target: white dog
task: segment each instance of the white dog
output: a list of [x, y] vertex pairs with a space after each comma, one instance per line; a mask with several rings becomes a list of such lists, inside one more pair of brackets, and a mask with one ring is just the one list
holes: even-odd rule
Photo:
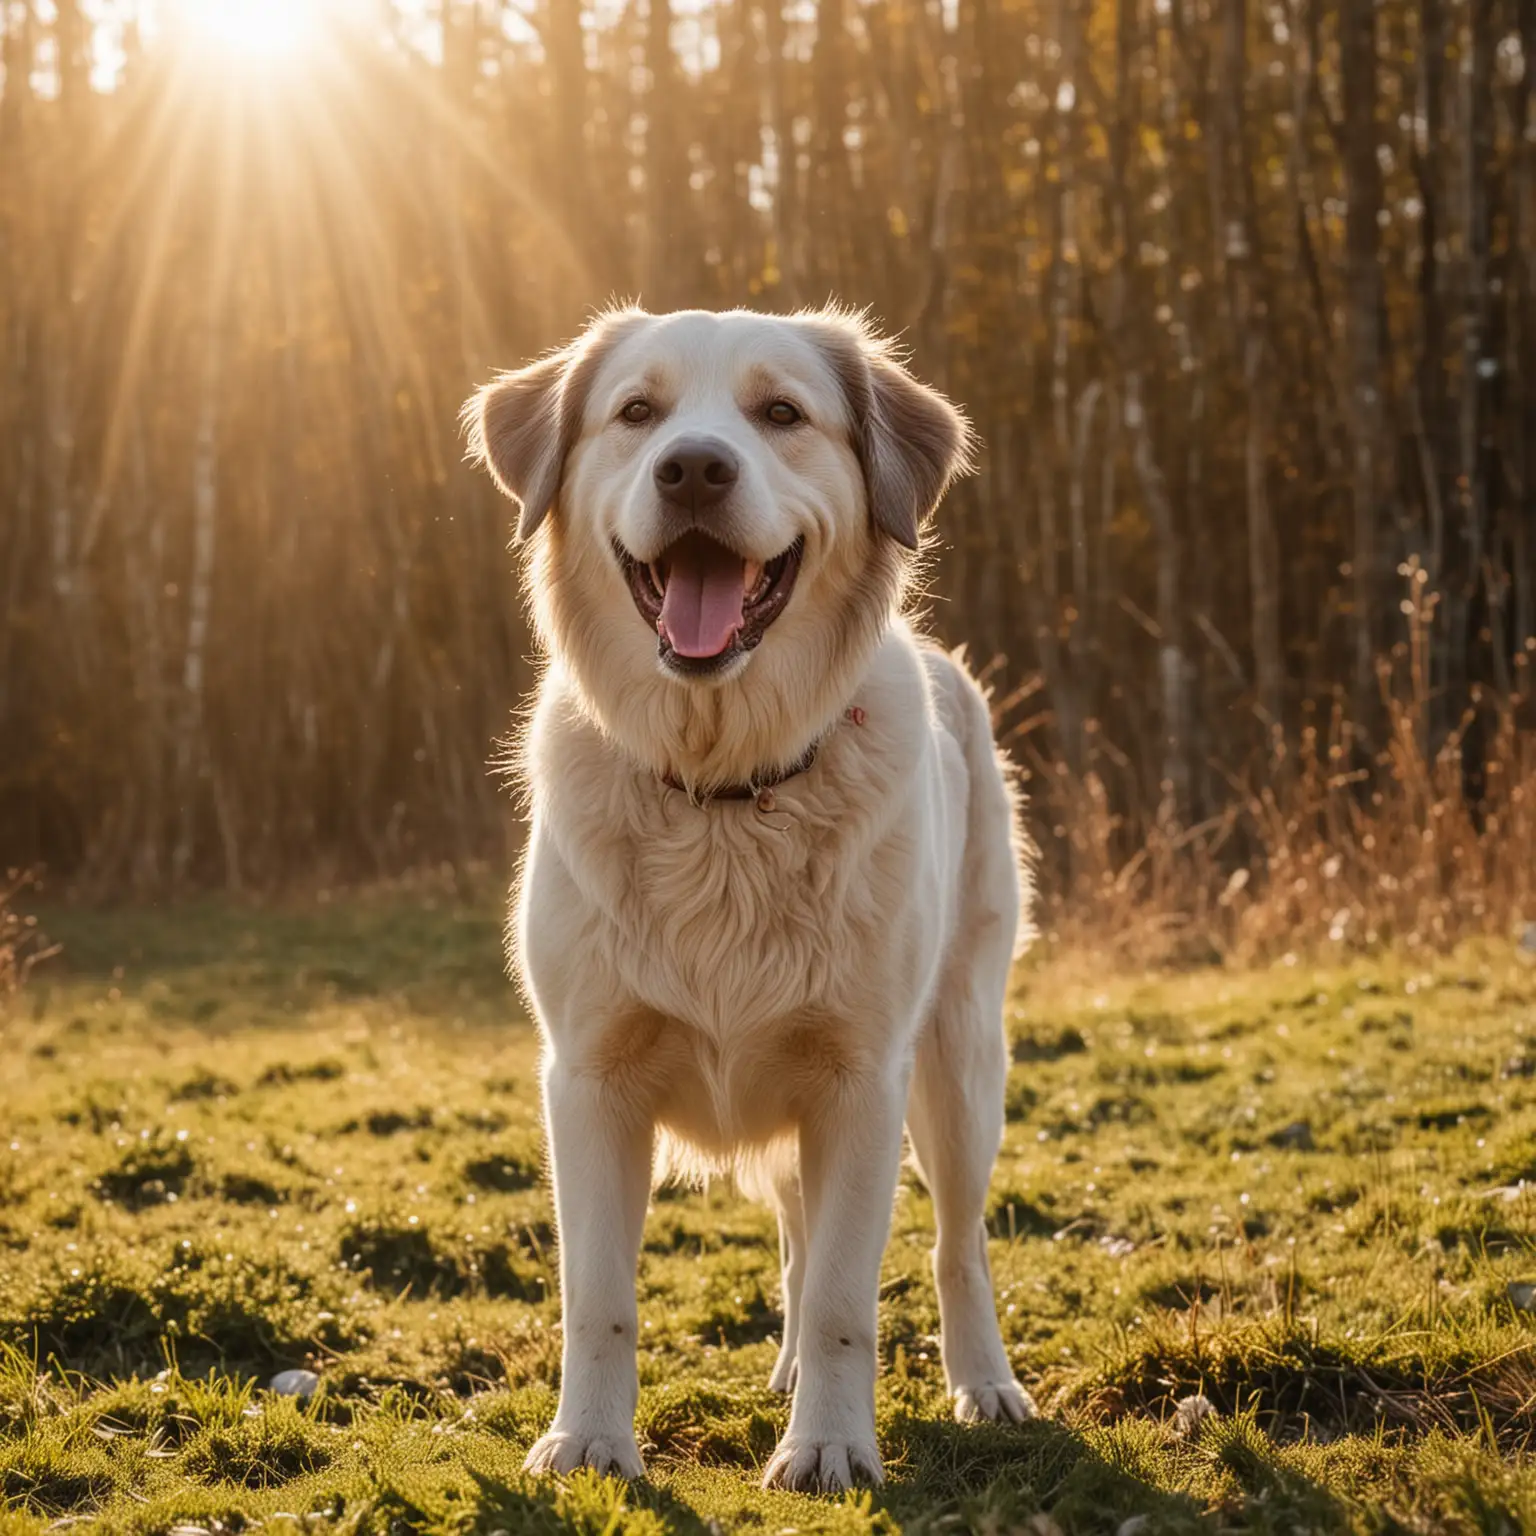
[[970, 454], [970, 428], [952, 404], [914, 380], [860, 319], [838, 312], [778, 316], [625, 310], [604, 314], [571, 346], [485, 386], [464, 409], [473, 451], [518, 504], [534, 618], [547, 657], [523, 762], [533, 819], [511, 941], [546, 1043], [543, 1083], [559, 1234], [564, 1331], [561, 1394], [554, 1424], [527, 1457], [530, 1470], [566, 1472], [584, 1464], [638, 1477], [635, 1271], [650, 1188], [665, 1172], [730, 1168], [777, 1206], [783, 1262], [784, 1334], [771, 1385], [794, 1394], [789, 1426], [765, 1472], [765, 1485], [833, 1490], [882, 1475], [874, 1428], [878, 1286], [906, 1130], [936, 1210], [943, 1363], [958, 1418], [1023, 1420], [1034, 1412], [1001, 1343], [987, 1258], [983, 1207], [1004, 1121], [1004, 991], [1019, 935], [1026, 852], [982, 693], [960, 663], [913, 633], [901, 605], [920, 526]]

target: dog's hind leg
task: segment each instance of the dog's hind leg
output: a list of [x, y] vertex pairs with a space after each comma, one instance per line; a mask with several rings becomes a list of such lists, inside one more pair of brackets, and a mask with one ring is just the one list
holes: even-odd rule
[[1002, 1139], [1008, 1055], [1003, 1013], [1012, 961], [1021, 937], [1021, 906], [1028, 888], [1013, 800], [996, 754], [985, 699], [958, 661], [933, 652], [925, 659], [965, 759], [968, 784], [965, 842], [955, 940], [917, 1053], [906, 1119], [919, 1168], [934, 1200], [937, 1230], [933, 1261], [941, 1313], [941, 1353], [957, 1419], [1024, 1419], [1034, 1415], [1034, 1404], [1013, 1376], [999, 1328], [988, 1260], [984, 1215], [990, 1178]]
[[1000, 1333], [988, 1260], [984, 1215], [989, 1181], [1003, 1133], [1007, 1049], [1001, 1013], [1013, 938], [995, 914], [962, 940], [919, 1046], [908, 1107], [908, 1126], [918, 1166], [934, 1202], [937, 1230], [933, 1264], [940, 1305], [942, 1359], [957, 1419], [1023, 1419], [1034, 1416], [1033, 1401], [1015, 1380]]

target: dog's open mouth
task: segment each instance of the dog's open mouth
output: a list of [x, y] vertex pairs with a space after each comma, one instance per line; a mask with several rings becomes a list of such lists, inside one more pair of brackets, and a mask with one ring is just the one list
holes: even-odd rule
[[626, 575], [637, 610], [658, 635], [660, 659], [674, 671], [700, 676], [720, 670], [739, 655], [753, 650], [785, 608], [794, 587], [804, 549], [801, 539], [766, 564], [749, 560], [701, 532], [692, 531], [675, 541], [654, 561], [642, 564], [617, 543], [614, 548]]

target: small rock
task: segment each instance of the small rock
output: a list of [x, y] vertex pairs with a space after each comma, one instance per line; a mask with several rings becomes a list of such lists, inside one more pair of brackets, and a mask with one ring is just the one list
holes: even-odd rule
[[1508, 1284], [1507, 1290], [1511, 1301], [1517, 1310], [1530, 1312], [1536, 1310], [1536, 1283], [1515, 1281]]
[[1116, 1530], [1116, 1536], [1143, 1536], [1150, 1528], [1151, 1523], [1150, 1517], [1144, 1514], [1139, 1514], [1130, 1517], [1120, 1523]]
[[1311, 1151], [1316, 1148], [1310, 1123], [1306, 1121], [1297, 1121], [1289, 1124], [1273, 1134], [1269, 1139], [1272, 1145], [1281, 1148], [1304, 1151]]
[[270, 1390], [278, 1394], [306, 1398], [311, 1397], [319, 1387], [319, 1378], [317, 1374], [305, 1369], [293, 1369], [277, 1373], [269, 1383]]
[[1032, 1515], [1024, 1522], [1023, 1531], [1029, 1536], [1064, 1536], [1061, 1526], [1048, 1514], [1042, 1512]]
[[1173, 1422], [1173, 1432], [1179, 1439], [1189, 1439], [1197, 1435], [1201, 1426], [1206, 1420], [1217, 1416], [1217, 1410], [1212, 1402], [1201, 1393], [1182, 1398], [1176, 1406]]
[[1520, 940], [1520, 948], [1524, 953], [1536, 955], [1536, 922], [1529, 922], [1524, 925]]
[[1485, 1199], [1511, 1201], [1518, 1200], [1526, 1191], [1528, 1187], [1527, 1182], [1523, 1179], [1515, 1184], [1495, 1187], [1479, 1192], [1479, 1197]]

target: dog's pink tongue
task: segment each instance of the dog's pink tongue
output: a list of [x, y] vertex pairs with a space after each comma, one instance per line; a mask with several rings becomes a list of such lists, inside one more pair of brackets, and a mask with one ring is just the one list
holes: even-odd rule
[[688, 658], [709, 658], [726, 650], [743, 621], [745, 567], [742, 559], [708, 538], [686, 537], [674, 545], [668, 557], [668, 570], [660, 622], [674, 651]]

